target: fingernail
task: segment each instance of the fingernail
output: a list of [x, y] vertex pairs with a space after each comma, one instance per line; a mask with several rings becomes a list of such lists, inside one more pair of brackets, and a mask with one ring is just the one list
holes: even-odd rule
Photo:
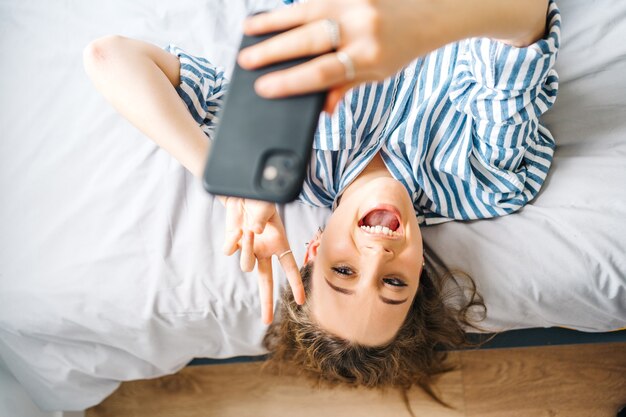
[[260, 223], [258, 223], [254, 225], [253, 228], [254, 233], [259, 234], [263, 232], [264, 228], [262, 224]]

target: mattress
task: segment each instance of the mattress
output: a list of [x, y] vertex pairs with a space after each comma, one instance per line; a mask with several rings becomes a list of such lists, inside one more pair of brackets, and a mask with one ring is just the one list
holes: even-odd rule
[[[176, 2], [153, 0], [91, 2], [0, 1], [0, 173], [0, 357], [41, 408], [51, 410], [79, 410], [98, 403], [125, 380], [155, 377], [175, 372], [195, 357], [220, 358], [264, 353], [260, 341], [264, 333], [254, 273], [241, 273], [236, 259], [221, 255], [224, 210], [187, 171], [119, 116], [92, 87], [82, 67], [82, 50], [92, 39], [115, 33], [163, 45], [174, 43], [195, 54], [202, 55], [232, 71], [241, 21], [248, 12], [275, 7], [276, 1], [181, 0]], [[595, 2], [569, 0], [560, 5], [563, 19], [562, 47], [557, 64], [561, 88], [555, 106], [542, 118], [558, 142], [552, 170], [539, 196], [518, 213], [501, 218], [469, 222], [452, 222], [422, 229], [431, 253], [451, 267], [472, 275], [489, 308], [483, 327], [490, 330], [559, 326], [591, 332], [609, 331], [626, 326], [626, 82], [626, 3], [618, 0]], [[295, 203], [280, 208], [296, 259], [303, 259], [305, 244], [330, 213]], [[286, 279], [278, 271], [276, 280], [284, 285]]]

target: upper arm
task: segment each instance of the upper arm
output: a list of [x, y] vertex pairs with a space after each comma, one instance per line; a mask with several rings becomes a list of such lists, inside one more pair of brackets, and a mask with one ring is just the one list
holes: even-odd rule
[[89, 43], [85, 48], [83, 52], [83, 60], [86, 70], [91, 73], [90, 69], [92, 68], [105, 66], [109, 60], [123, 59], [126, 54], [133, 54], [137, 56], [144, 56], [150, 59], [162, 70], [174, 87], [178, 86], [180, 82], [180, 64], [177, 57], [152, 44], [146, 42], [125, 37], [118, 35], [109, 35], [97, 39]]

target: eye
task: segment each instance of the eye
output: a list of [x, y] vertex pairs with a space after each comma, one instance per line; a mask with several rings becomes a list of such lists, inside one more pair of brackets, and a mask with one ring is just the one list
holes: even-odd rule
[[407, 285], [405, 282], [397, 278], [384, 278], [383, 281], [385, 284], [396, 287], [406, 287]]
[[353, 273], [352, 269], [346, 266], [338, 266], [336, 267], [332, 267], [331, 269], [336, 273], [340, 275], [348, 276], [353, 275], [354, 271]]

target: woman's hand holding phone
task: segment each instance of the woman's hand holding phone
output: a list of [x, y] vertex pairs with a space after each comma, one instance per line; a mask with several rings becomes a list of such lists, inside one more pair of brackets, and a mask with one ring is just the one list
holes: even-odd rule
[[293, 255], [290, 250], [284, 227], [276, 209], [275, 204], [262, 201], [232, 197], [219, 197], [226, 209], [226, 221], [224, 253], [229, 256], [241, 249], [240, 265], [243, 272], [249, 272], [253, 270], [256, 262], [259, 279], [259, 290], [261, 301], [263, 322], [267, 324], [271, 323], [273, 319], [273, 271], [271, 259], [273, 255], [279, 256], [279, 261], [287, 277], [295, 299], [298, 304], [304, 304], [305, 294], [298, 266]]
[[417, 57], [433, 50], [451, 41], [456, 34], [444, 27], [437, 28], [437, 34], [431, 33], [433, 24], [444, 25], [443, 19], [437, 19], [440, 5], [433, 7], [430, 2], [418, 0], [382, 0], [374, 2], [367, 0], [313, 0], [249, 17], [244, 23], [244, 32], [248, 35], [256, 35], [276, 31], [285, 31], [271, 39], [242, 50], [238, 58], [239, 64], [247, 70], [286, 60], [304, 56], [320, 55], [309, 62], [278, 72], [260, 77], [254, 86], [258, 94], [269, 99], [329, 89], [324, 109], [330, 113], [347, 90], [362, 82], [379, 81], [393, 74]]
[[241, 51], [237, 60], [243, 68], [251, 69], [302, 56], [318, 55], [315, 59], [297, 66], [260, 77], [254, 85], [259, 96], [269, 98], [283, 97], [329, 89], [324, 109], [331, 113], [346, 91], [360, 83], [381, 80], [392, 75], [413, 60], [449, 43], [471, 37], [487, 37], [500, 40], [518, 47], [528, 46], [544, 35], [547, 0], [447, 0], [439, 1], [417, 0], [311, 0], [249, 17], [244, 23], [244, 34], [257, 35], [269, 32], [285, 31], [279, 35]]

